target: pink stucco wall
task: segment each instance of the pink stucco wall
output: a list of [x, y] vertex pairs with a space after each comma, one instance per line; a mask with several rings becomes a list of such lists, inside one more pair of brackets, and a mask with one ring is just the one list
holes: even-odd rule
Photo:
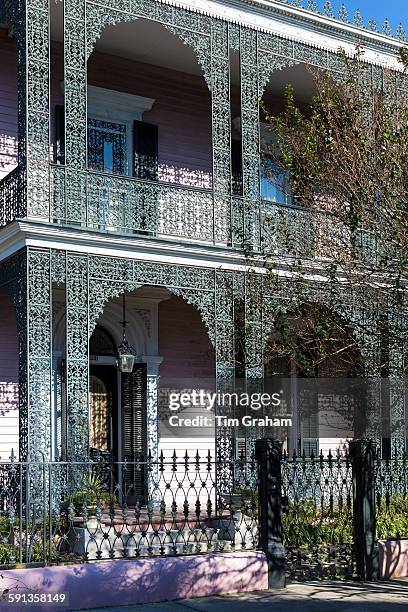
[[[63, 610], [89, 609], [94, 607], [146, 603], [248, 591], [267, 589], [267, 566], [265, 556], [262, 552], [245, 551], [233, 553], [217, 553], [193, 556], [160, 558], [102, 562], [89, 564], [2, 571], [0, 579], [0, 592], [7, 588], [13, 591], [50, 593], [69, 592], [69, 605], [56, 608]], [[34, 606], [32, 610], [49, 612], [51, 606]], [[0, 603], [0, 611], [5, 611], [10, 609]]]
[[379, 540], [379, 554], [380, 576], [383, 579], [387, 580], [401, 578], [408, 578], [408, 538], [395, 540]]
[[18, 341], [16, 327], [14, 308], [10, 300], [5, 294], [0, 291], [0, 407], [0, 417], [1, 421], [0, 432], [0, 461], [9, 459], [12, 447], [16, 453], [18, 453]]

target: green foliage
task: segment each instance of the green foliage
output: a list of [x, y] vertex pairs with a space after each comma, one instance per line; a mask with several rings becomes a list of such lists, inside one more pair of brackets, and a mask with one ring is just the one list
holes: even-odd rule
[[330, 510], [326, 508], [322, 509], [311, 500], [306, 500], [295, 504], [291, 503], [287, 511], [283, 516], [283, 524], [284, 542], [287, 547], [293, 547], [312, 546], [322, 544], [348, 543], [352, 542], [352, 517], [349, 509], [345, 508], [341, 510], [337, 509]]
[[376, 508], [377, 524], [377, 535], [378, 539], [408, 538], [408, 495], [395, 494], [388, 499], [382, 498]]
[[86, 511], [92, 510], [96, 507], [102, 508], [107, 506], [111, 498], [109, 493], [105, 489], [104, 483], [101, 477], [95, 474], [89, 474], [84, 480], [83, 486], [80, 490], [73, 493], [64, 500], [64, 507], [68, 512], [72, 507], [77, 515], [82, 515]]
[[[353, 542], [353, 522], [352, 511], [346, 507], [334, 509], [322, 508], [309, 499], [295, 504], [290, 503], [287, 512], [283, 514], [283, 529], [285, 545], [289, 548], [297, 548], [317, 546], [321, 544], [345, 544]], [[387, 500], [383, 497], [377, 504], [376, 512], [377, 522], [376, 530], [378, 539], [408, 538], [408, 497], [400, 494], [394, 494]]]

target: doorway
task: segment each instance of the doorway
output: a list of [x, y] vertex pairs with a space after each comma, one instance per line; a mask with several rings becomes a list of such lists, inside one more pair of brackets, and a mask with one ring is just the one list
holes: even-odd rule
[[90, 425], [90, 455], [92, 460], [105, 459], [111, 461], [117, 461], [119, 457], [118, 446], [118, 411], [117, 372], [116, 367], [108, 365], [98, 365], [90, 364], [90, 394], [89, 403]]

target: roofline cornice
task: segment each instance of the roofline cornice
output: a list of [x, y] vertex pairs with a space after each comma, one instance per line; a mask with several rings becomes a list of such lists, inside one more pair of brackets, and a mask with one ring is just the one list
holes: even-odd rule
[[[385, 66], [402, 72], [402, 68], [397, 59], [397, 51], [404, 46], [404, 42], [392, 38], [381, 33], [368, 30], [358, 26], [299, 7], [283, 4], [275, 0], [162, 0], [170, 5], [177, 6], [206, 15], [222, 19], [260, 31], [272, 33], [284, 39], [305, 44], [315, 48], [336, 52], [343, 46], [348, 53], [352, 53], [358, 43], [368, 52], [364, 58], [368, 63]], [[302, 30], [306, 34], [302, 37]]]

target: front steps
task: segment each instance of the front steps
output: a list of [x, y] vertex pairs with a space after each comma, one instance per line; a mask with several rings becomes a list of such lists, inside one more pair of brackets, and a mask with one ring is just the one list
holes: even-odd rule
[[200, 527], [176, 529], [156, 528], [150, 526], [147, 530], [131, 528], [125, 524], [119, 525], [106, 525], [94, 519], [88, 520], [85, 526], [71, 526], [68, 535], [69, 557], [80, 557], [89, 561], [101, 559], [118, 558], [130, 558], [156, 556], [195, 554], [209, 552], [225, 552], [257, 548], [257, 527], [255, 522], [246, 517], [246, 521], [241, 521], [241, 525], [234, 525], [233, 519], [228, 519], [228, 524], [219, 525], [220, 519], [214, 519], [218, 523], [217, 527]]

